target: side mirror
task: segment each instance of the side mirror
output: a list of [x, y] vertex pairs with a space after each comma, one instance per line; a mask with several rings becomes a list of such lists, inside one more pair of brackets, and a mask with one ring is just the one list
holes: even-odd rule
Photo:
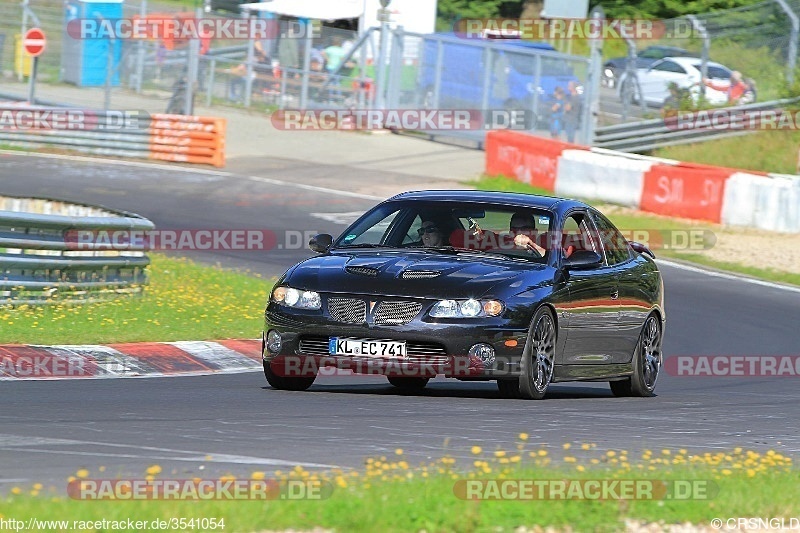
[[602, 257], [596, 252], [588, 250], [583, 250], [577, 251], [564, 260], [563, 265], [566, 270], [585, 270], [595, 268], [601, 266], [603, 262]]
[[310, 239], [308, 245], [311, 250], [317, 253], [326, 253], [331, 246], [333, 241], [333, 237], [328, 234], [318, 234]]
[[629, 244], [633, 250], [641, 254], [645, 254], [649, 255], [652, 259], [656, 258], [655, 254], [645, 245], [637, 242], [631, 241]]

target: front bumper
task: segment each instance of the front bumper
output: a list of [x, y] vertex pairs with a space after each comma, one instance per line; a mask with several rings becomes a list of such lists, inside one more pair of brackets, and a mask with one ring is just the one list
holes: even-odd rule
[[[290, 376], [309, 376], [324, 368], [342, 369], [358, 374], [375, 374], [410, 377], [431, 377], [438, 375], [463, 379], [496, 379], [500, 377], [517, 376], [527, 335], [527, 327], [521, 327], [502, 317], [467, 319], [434, 319], [422, 314], [407, 324], [399, 326], [380, 326], [368, 323], [354, 324], [337, 322], [318, 311], [293, 310], [270, 302], [265, 313], [264, 341], [262, 345], [262, 359], [276, 374]], [[342, 337], [377, 340], [406, 341], [407, 353], [405, 357], [381, 357], [330, 355], [328, 351], [330, 337]], [[468, 355], [470, 347], [478, 343], [492, 345], [495, 355], [494, 361], [487, 365], [477, 357]], [[265, 342], [268, 331], [277, 331], [281, 336], [281, 349], [276, 353], [269, 352]]]

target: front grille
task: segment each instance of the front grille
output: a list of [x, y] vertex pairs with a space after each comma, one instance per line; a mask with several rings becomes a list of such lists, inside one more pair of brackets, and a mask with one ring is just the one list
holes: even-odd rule
[[412, 321], [420, 311], [422, 307], [420, 303], [408, 301], [385, 301], [379, 303], [376, 308], [373, 319], [374, 324], [379, 325], [403, 325]]
[[366, 303], [364, 300], [345, 298], [328, 298], [328, 310], [331, 317], [335, 321], [354, 324], [363, 324], [366, 320]]
[[[447, 363], [449, 359], [445, 347], [439, 344], [433, 343], [407, 341], [406, 345], [407, 353], [407, 359], [413, 361], [443, 364]], [[310, 355], [325, 356], [329, 355], [329, 337], [313, 336], [304, 336], [300, 338], [298, 349], [298, 353], [306, 355]]]
[[429, 279], [437, 277], [442, 273], [437, 271], [419, 270], [414, 271], [410, 270], [405, 270], [401, 275], [401, 279]]
[[353, 266], [349, 266], [344, 269], [350, 274], [366, 276], [373, 277], [377, 276], [378, 270], [374, 268], [369, 267]]

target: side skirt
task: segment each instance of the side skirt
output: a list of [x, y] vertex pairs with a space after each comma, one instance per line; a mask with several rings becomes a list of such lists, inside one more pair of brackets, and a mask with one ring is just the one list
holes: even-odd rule
[[554, 372], [553, 382], [570, 381], [609, 381], [615, 378], [623, 378], [633, 374], [632, 363], [622, 363], [624, 364], [602, 365], [555, 365]]

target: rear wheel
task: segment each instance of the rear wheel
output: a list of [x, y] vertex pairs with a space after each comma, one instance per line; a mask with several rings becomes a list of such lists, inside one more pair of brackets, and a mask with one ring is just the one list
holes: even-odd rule
[[390, 384], [402, 390], [409, 391], [419, 391], [425, 388], [430, 378], [408, 377], [387, 377]]
[[271, 387], [278, 390], [301, 391], [307, 390], [312, 385], [316, 378], [316, 375], [304, 377], [294, 377], [280, 376], [275, 373], [268, 362], [264, 361], [263, 362], [264, 373], [267, 381]]
[[662, 350], [662, 327], [658, 316], [651, 314], [647, 319], [643, 327], [632, 358], [633, 373], [630, 377], [623, 380], [609, 382], [613, 395], [622, 397], [626, 396], [649, 397], [653, 396], [656, 383], [663, 359]]

